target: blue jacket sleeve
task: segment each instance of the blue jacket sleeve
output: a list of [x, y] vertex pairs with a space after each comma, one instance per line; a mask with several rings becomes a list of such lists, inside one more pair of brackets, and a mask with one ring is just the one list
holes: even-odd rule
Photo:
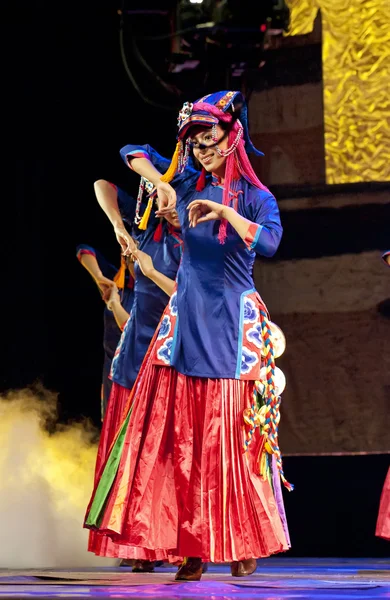
[[96, 259], [96, 252], [94, 248], [86, 244], [79, 244], [76, 248], [76, 256], [79, 261], [80, 261], [82, 256], [85, 254], [91, 255], [95, 257]]
[[283, 229], [281, 224], [279, 211], [275, 197], [269, 191], [256, 188], [251, 186], [245, 204], [245, 217], [252, 222], [249, 227], [247, 235], [244, 241], [248, 248], [263, 256], [272, 257], [278, 249], [281, 240]]
[[102, 253], [91, 246], [86, 244], [79, 244], [76, 249], [76, 256], [80, 262], [83, 255], [91, 255], [95, 257], [102, 273], [107, 278], [112, 280], [117, 272], [118, 268], [111, 264]]
[[[121, 156], [125, 163], [131, 168], [131, 158], [147, 158], [160, 173], [164, 174], [170, 166], [171, 160], [161, 156], [156, 150], [149, 145], [132, 145], [130, 144], [123, 147], [120, 151]], [[192, 159], [191, 157], [188, 162], [188, 165], [182, 174], [176, 174], [171, 184], [175, 188], [185, 182], [191, 181], [199, 176], [199, 172], [195, 170]]]
[[130, 144], [123, 147], [120, 151], [121, 156], [125, 163], [131, 168], [131, 158], [145, 158], [149, 159], [155, 168], [163, 174], [168, 168], [170, 164], [170, 160], [161, 156], [161, 155], [148, 144], [144, 145], [132, 145]]

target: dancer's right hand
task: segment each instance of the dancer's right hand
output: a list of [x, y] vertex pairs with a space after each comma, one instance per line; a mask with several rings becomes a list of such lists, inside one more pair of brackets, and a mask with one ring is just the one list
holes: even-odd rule
[[102, 294], [104, 300], [104, 296], [106, 293], [110, 293], [111, 289], [116, 286], [115, 282], [102, 275], [100, 276], [95, 278], [96, 283], [98, 286]]
[[114, 226], [114, 230], [117, 240], [121, 247], [122, 254], [126, 256], [130, 254], [134, 250], [136, 249], [136, 245], [133, 239], [122, 224], [117, 226]]
[[115, 284], [111, 289], [107, 290], [106, 291], [103, 295], [103, 299], [105, 302], [109, 310], [112, 310], [112, 306], [113, 302], [118, 301], [120, 304], [120, 294]]
[[157, 217], [163, 216], [166, 214], [171, 212], [176, 206], [176, 193], [173, 187], [168, 183], [160, 181], [156, 187], [158, 203], [158, 211], [155, 213]]

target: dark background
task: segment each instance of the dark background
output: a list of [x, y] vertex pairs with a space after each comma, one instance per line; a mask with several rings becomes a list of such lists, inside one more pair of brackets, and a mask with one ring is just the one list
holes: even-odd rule
[[[125, 72], [120, 56], [117, 4], [107, 3], [55, 4], [42, 2], [14, 5], [4, 22], [6, 90], [3, 94], [7, 105], [3, 110], [3, 127], [10, 135], [2, 139], [5, 153], [3, 179], [3, 307], [1, 386], [3, 390], [27, 386], [38, 380], [59, 395], [61, 421], [67, 421], [85, 416], [99, 424], [100, 402], [100, 367], [102, 360], [102, 305], [96, 288], [76, 260], [75, 248], [78, 243], [95, 244], [114, 261], [118, 259], [118, 248], [108, 221], [98, 207], [93, 194], [93, 182], [100, 177], [115, 180], [136, 194], [137, 180], [121, 162], [118, 150], [126, 143], [151, 143], [163, 154], [171, 154], [175, 141], [176, 105], [171, 112], [150, 107], [139, 98]], [[379, 498], [388, 465], [388, 456], [357, 456], [353, 457], [293, 457], [285, 459], [285, 472], [297, 489], [285, 498], [293, 545], [290, 556], [384, 556], [389, 554], [389, 544], [374, 537]], [[157, 92], [156, 101], [165, 101]]]

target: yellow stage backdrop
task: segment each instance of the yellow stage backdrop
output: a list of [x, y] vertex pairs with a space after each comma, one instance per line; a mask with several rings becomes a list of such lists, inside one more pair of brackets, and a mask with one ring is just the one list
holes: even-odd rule
[[323, 69], [326, 178], [327, 184], [390, 180], [390, 0], [287, 0], [291, 10], [291, 25], [289, 35], [307, 34], [312, 30], [315, 17], [321, 10], [323, 39], [322, 57]]

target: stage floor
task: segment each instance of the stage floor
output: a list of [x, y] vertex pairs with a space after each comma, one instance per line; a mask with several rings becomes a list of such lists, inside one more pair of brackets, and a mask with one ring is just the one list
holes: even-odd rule
[[258, 561], [257, 573], [245, 578], [232, 578], [228, 566], [212, 565], [200, 582], [173, 582], [175, 568], [159, 567], [154, 574], [133, 574], [129, 568], [115, 568], [64, 570], [47, 569], [41, 570], [0, 570], [0, 598], [43, 598], [47, 599], [56, 598], [130, 598], [134, 600], [158, 598], [177, 600], [181, 598], [191, 600], [206, 598], [226, 600], [241, 600], [253, 598], [261, 600], [281, 600], [285, 599], [306, 600], [341, 600], [390, 598], [390, 559], [291, 559], [286, 557]]

